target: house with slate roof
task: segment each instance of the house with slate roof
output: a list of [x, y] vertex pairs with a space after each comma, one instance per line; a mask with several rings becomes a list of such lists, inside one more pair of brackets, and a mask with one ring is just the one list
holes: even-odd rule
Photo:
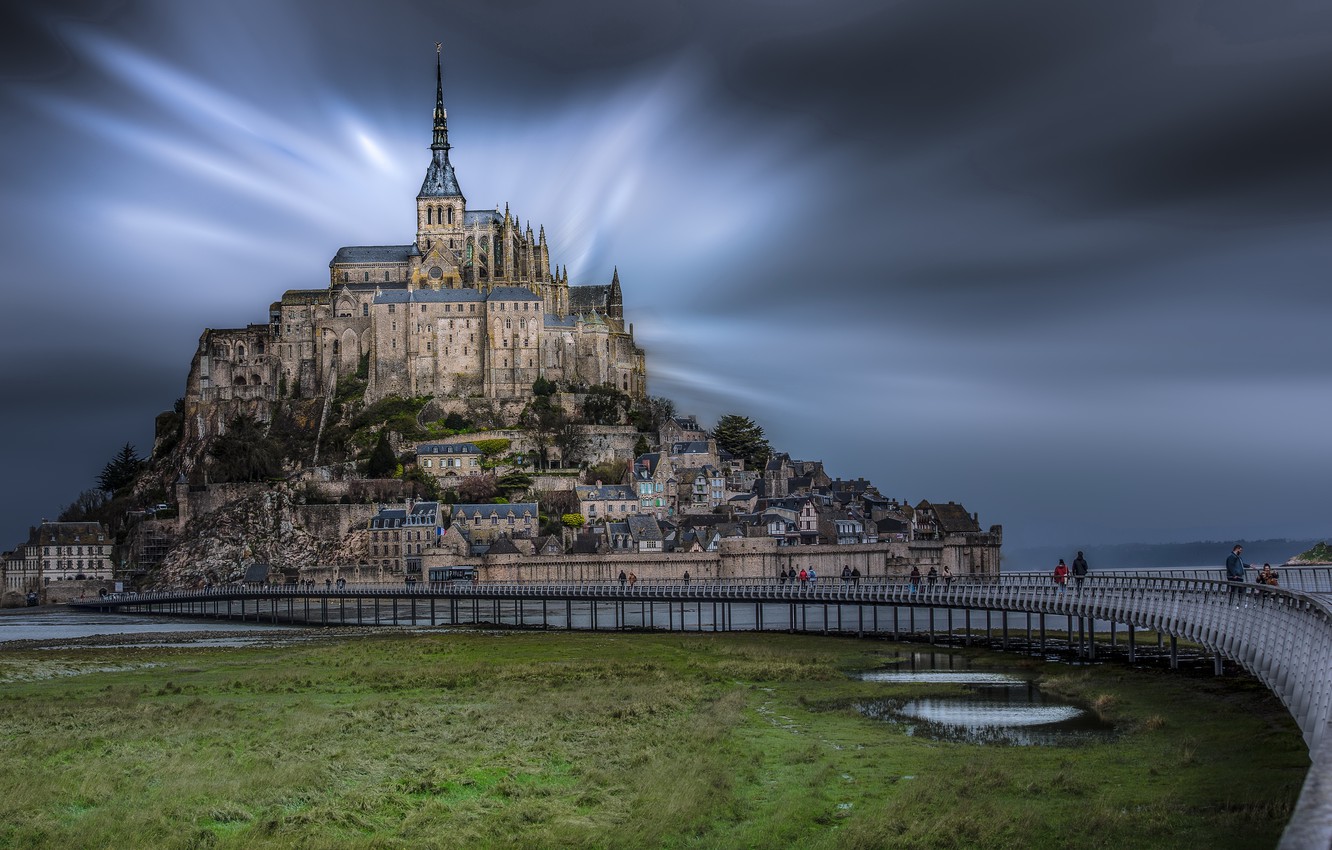
[[488, 544], [501, 536], [534, 538], [539, 530], [539, 514], [537, 503], [514, 503], [510, 504], [457, 504], [453, 506], [452, 526], [464, 534], [474, 547], [478, 544]]
[[5, 565], [5, 587], [18, 590], [36, 589], [41, 585], [56, 581], [79, 579], [110, 579], [113, 573], [112, 554], [112, 540], [105, 527], [96, 522], [44, 522], [31, 534], [27, 543], [15, 550]]
[[604, 485], [599, 481], [594, 485], [576, 485], [574, 489], [579, 503], [579, 512], [590, 522], [604, 520], [622, 520], [630, 514], [637, 514], [641, 508], [635, 489], [629, 485]]
[[663, 534], [654, 516], [648, 515], [635, 515], [627, 518], [626, 523], [633, 551], [641, 553], [659, 553], [663, 551]]
[[481, 472], [482, 452], [472, 442], [450, 444], [432, 443], [417, 444], [416, 457], [417, 466], [436, 478], [443, 489], [455, 489], [463, 478]]
[[194, 355], [185, 398], [193, 438], [210, 436], [225, 425], [221, 418], [192, 415], [199, 404], [240, 400], [278, 401], [283, 395], [310, 398], [331, 394], [338, 378], [353, 375], [364, 360], [368, 362], [367, 403], [389, 395], [484, 398], [525, 402], [537, 377], [573, 385], [611, 384], [637, 400], [646, 397], [646, 361], [624, 316], [620, 276], [615, 268], [608, 283], [571, 284], [568, 271], [555, 265], [543, 225], [536, 233], [509, 208], [470, 209], [453, 164], [442, 90], [442, 59], [438, 56], [430, 159], [415, 204], [416, 233], [406, 244], [339, 247], [329, 264], [326, 287], [290, 290], [270, 306], [267, 321], [240, 328], [204, 330]]
[[631, 485], [637, 494], [640, 508], [639, 513], [650, 513], [659, 519], [673, 516], [676, 510], [677, 484], [671, 462], [660, 453], [648, 453], [637, 456], [630, 471]]
[[688, 416], [670, 417], [662, 424], [659, 430], [659, 440], [661, 445], [668, 446], [675, 443], [695, 441], [705, 441], [709, 439], [707, 431], [700, 426], [696, 417], [692, 415]]
[[383, 507], [368, 521], [367, 560], [386, 574], [404, 575], [408, 577], [420, 577], [422, 570], [422, 559], [427, 549], [436, 544], [442, 532], [440, 503], [432, 501], [408, 502], [404, 507]]

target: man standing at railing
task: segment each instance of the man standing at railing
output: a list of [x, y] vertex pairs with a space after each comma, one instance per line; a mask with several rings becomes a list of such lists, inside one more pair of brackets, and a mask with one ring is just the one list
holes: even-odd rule
[[1240, 608], [1247, 565], [1242, 561], [1243, 546], [1237, 543], [1233, 548], [1231, 554], [1226, 561], [1226, 569], [1227, 579], [1230, 583], [1230, 598], [1236, 608]]
[[1072, 565], [1072, 572], [1075, 580], [1075, 584], [1077, 591], [1082, 588], [1084, 580], [1088, 573], [1089, 569], [1087, 562], [1082, 551], [1078, 551]]

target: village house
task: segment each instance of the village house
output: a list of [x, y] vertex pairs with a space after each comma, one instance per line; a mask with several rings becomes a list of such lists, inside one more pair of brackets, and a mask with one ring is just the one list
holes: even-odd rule
[[640, 508], [639, 513], [650, 513], [659, 519], [674, 515], [677, 495], [677, 482], [674, 476], [672, 463], [659, 453], [649, 453], [637, 456], [630, 473], [631, 485], [635, 489]]
[[442, 488], [455, 489], [464, 477], [482, 472], [481, 463], [483, 455], [479, 448], [470, 442], [453, 444], [427, 443], [418, 445], [416, 449], [417, 466], [436, 479]]
[[536, 503], [514, 503], [510, 504], [457, 504], [453, 506], [452, 527], [458, 529], [474, 548], [479, 544], [488, 544], [501, 537], [534, 537], [539, 529], [539, 511]]
[[113, 576], [112, 541], [105, 527], [96, 522], [44, 522], [32, 534], [27, 543], [17, 548], [8, 562], [5, 572], [5, 588], [19, 590], [36, 589], [41, 585], [56, 581], [80, 579], [109, 579]]
[[579, 511], [589, 522], [602, 519], [622, 519], [631, 514], [640, 513], [640, 501], [633, 487], [628, 485], [604, 485], [599, 481], [594, 485], [576, 485], [574, 489], [579, 503]]

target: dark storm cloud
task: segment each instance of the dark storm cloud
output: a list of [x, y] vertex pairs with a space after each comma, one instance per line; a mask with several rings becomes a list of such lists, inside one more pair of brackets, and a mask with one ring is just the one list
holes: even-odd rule
[[[604, 282], [619, 265], [628, 311], [649, 354], [652, 388], [708, 419], [737, 409], [761, 421], [782, 449], [825, 459], [832, 475], [870, 475], [895, 497], [959, 499], [1021, 540], [1323, 533], [1320, 495], [1298, 483], [1332, 460], [1319, 427], [1332, 414], [1328, 222], [1332, 215], [1332, 13], [1303, 3], [859, 2], [387, 2], [181, 3], [62, 0], [0, 12], [0, 104], [8, 118], [0, 165], [7, 309], [0, 314], [1, 395], [43, 426], [7, 424], [4, 458], [18, 483], [4, 499], [3, 546], [87, 485], [120, 443], [152, 444], [152, 416], [178, 397], [200, 329], [265, 321], [267, 304], [285, 288], [320, 286], [336, 246], [407, 240], [428, 137], [432, 42], [445, 41], [445, 84], [456, 167], [472, 208], [507, 202], [546, 231], [577, 283]], [[1240, 509], [1230, 490], [1260, 495]]]

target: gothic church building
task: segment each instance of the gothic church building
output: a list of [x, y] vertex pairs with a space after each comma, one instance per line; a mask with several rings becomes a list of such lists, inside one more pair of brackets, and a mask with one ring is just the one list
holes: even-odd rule
[[206, 329], [193, 358], [186, 402], [275, 401], [280, 398], [331, 395], [339, 376], [353, 373], [368, 359], [367, 402], [391, 395], [525, 399], [538, 376], [565, 385], [611, 384], [635, 398], [646, 396], [645, 354], [634, 342], [632, 325], [624, 322], [618, 270], [607, 285], [569, 286], [568, 270], [553, 270], [544, 225], [535, 236], [530, 224], [524, 229], [509, 211], [469, 209], [451, 161], [439, 55], [431, 157], [416, 203], [415, 241], [405, 245], [342, 247], [330, 261], [328, 287], [287, 291], [270, 309], [269, 322], [238, 329]]

